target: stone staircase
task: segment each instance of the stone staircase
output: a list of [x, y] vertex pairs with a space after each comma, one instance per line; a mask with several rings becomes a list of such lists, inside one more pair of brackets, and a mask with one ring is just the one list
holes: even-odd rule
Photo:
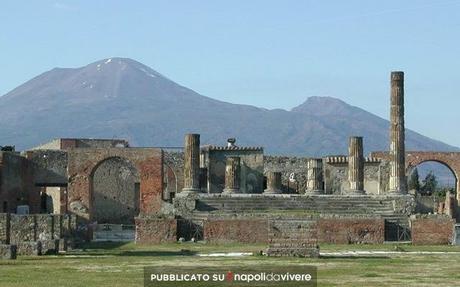
[[337, 215], [352, 216], [366, 215], [387, 217], [395, 214], [393, 199], [385, 197], [357, 196], [297, 196], [293, 195], [289, 196], [284, 195], [275, 196], [251, 195], [249, 196], [233, 196], [229, 197], [221, 196], [200, 196], [197, 200], [194, 215], [198, 217], [205, 217], [209, 215], [217, 216], [220, 215], [224, 216], [239, 215], [251, 215], [260, 216], [280, 213], [285, 214]]
[[317, 220], [313, 217], [300, 219], [298, 218], [288, 218], [269, 220], [269, 246], [266, 251], [267, 256], [287, 256], [310, 257], [319, 257], [319, 248], [317, 242]]

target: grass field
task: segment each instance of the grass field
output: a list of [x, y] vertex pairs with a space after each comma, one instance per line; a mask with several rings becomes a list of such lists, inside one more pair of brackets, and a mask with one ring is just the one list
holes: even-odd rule
[[[318, 267], [318, 286], [460, 286], [460, 247], [446, 246], [378, 245], [321, 245], [321, 252], [367, 251], [401, 251], [386, 254], [350, 256], [346, 257], [332, 256], [315, 259], [303, 258], [276, 258], [261, 256], [233, 257], [198, 257], [196, 253], [231, 252], [256, 252], [264, 249], [265, 245], [210, 245], [198, 243], [168, 244], [153, 246], [138, 246], [132, 243], [126, 244], [89, 244], [83, 249], [70, 252], [64, 255], [33, 257], [21, 257], [12, 261], [0, 261], [0, 287], [19, 286], [129, 286], [143, 286], [143, 266], [152, 266], [165, 271], [172, 270], [178, 267], [198, 267], [205, 271], [207, 267], [220, 268], [224, 270], [232, 266], [245, 267], [265, 266], [280, 267], [303, 265], [312, 265]], [[439, 253], [419, 254], [418, 251], [443, 252]]]

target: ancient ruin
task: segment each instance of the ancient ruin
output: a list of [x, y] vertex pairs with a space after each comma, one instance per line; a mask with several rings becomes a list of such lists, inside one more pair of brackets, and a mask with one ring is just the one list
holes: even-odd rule
[[[415, 244], [446, 244], [452, 241], [452, 230], [458, 216], [460, 153], [426, 152], [406, 152], [404, 145], [404, 73], [391, 72], [391, 115], [389, 151], [373, 151], [368, 158], [363, 155], [363, 137], [355, 136], [349, 138], [349, 154], [319, 158], [296, 158], [265, 156], [262, 147], [239, 147], [233, 137], [225, 146], [201, 145], [199, 134], [186, 134], [183, 151], [148, 147], [142, 148], [130, 147], [128, 141], [96, 139], [58, 139], [21, 153], [10, 150], [0, 151], [0, 258], [13, 258], [18, 254], [38, 254], [56, 252], [70, 247], [82, 240], [134, 240], [141, 243], [156, 243], [176, 241], [180, 238], [218, 243], [231, 242], [253, 243], [262, 242], [267, 244], [266, 254], [273, 256], [318, 256], [317, 243], [381, 243], [385, 241], [411, 241]], [[449, 194], [441, 208], [434, 207], [423, 215], [417, 208], [417, 197], [407, 193], [406, 175], [417, 165], [428, 160], [441, 162], [450, 167], [457, 178], [457, 198]]]

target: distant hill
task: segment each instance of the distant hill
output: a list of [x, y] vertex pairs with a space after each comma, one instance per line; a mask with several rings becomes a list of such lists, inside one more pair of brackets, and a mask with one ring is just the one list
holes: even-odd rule
[[[225, 144], [227, 138], [236, 137], [239, 145], [264, 146], [268, 154], [315, 156], [331, 154], [347, 154], [347, 139], [351, 134], [364, 136], [365, 151], [386, 150], [388, 146], [388, 121], [338, 99], [327, 97], [310, 97], [304, 103], [289, 111], [279, 109], [269, 110], [252, 106], [227, 103], [206, 97], [176, 83], [150, 68], [134, 60], [122, 58], [111, 58], [102, 60], [80, 68], [55, 68], [28, 81], [0, 98], [0, 145], [15, 145], [20, 149], [25, 149], [58, 137], [126, 138], [135, 146], [182, 146], [185, 133], [194, 132], [202, 134], [202, 143]], [[421, 135], [412, 131], [407, 131], [407, 150], [458, 150], [457, 148]]]

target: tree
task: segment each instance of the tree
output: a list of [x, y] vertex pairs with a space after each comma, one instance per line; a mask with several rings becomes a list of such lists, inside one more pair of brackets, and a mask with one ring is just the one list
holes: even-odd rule
[[431, 194], [436, 191], [438, 183], [436, 177], [433, 172], [434, 171], [430, 171], [426, 176], [424, 180], [423, 181], [422, 191], [427, 194]]
[[408, 186], [409, 190], [412, 190], [421, 191], [421, 187], [420, 185], [418, 169], [416, 167], [411, 174], [409, 179]]

